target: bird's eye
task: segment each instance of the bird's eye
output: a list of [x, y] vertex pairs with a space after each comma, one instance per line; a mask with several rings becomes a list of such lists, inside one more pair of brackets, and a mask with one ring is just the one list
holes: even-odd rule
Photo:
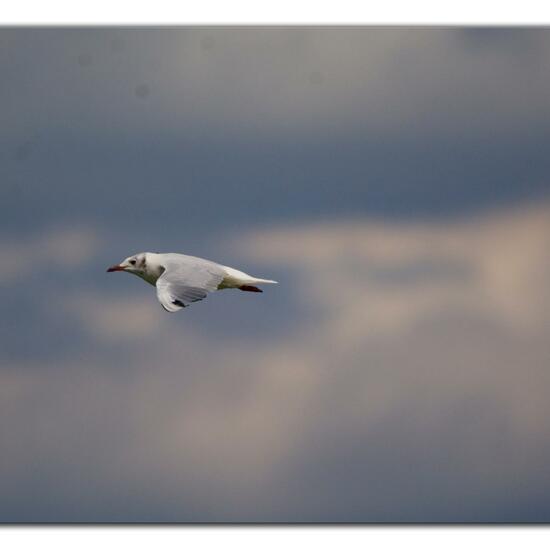
[[136, 264], [136, 260], [130, 260], [130, 262], [128, 262], [132, 265], [135, 265]]

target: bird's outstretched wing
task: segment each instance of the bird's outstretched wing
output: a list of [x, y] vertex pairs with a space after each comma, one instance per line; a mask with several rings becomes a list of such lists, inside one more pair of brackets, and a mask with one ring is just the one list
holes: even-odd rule
[[167, 257], [163, 263], [164, 271], [156, 283], [158, 300], [166, 311], [175, 312], [194, 302], [204, 299], [208, 293], [216, 290], [226, 274], [222, 267], [212, 262], [184, 255], [174, 254]]

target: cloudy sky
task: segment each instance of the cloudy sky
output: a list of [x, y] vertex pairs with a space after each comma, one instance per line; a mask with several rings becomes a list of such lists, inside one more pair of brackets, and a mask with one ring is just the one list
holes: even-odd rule
[[[550, 521], [550, 247], [550, 102], [550, 31], [541, 29], [263, 28], [70, 29], [0, 28], [0, 442], [0, 521], [244, 522]], [[281, 281], [260, 295], [225, 291], [172, 316], [163, 311], [152, 289], [136, 278], [104, 272], [108, 265], [141, 250], [185, 252]]]

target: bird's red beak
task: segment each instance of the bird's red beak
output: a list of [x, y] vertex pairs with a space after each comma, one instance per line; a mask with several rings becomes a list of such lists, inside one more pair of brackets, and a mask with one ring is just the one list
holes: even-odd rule
[[119, 265], [113, 265], [107, 269], [107, 272], [124, 271], [125, 269], [125, 268]]

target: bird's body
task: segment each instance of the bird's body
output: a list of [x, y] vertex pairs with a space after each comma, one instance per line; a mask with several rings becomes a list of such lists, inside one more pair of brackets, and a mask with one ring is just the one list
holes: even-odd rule
[[275, 284], [277, 281], [253, 277], [239, 270], [197, 257], [174, 253], [155, 253], [145, 252], [129, 257], [119, 264], [111, 267], [106, 271], [126, 271], [136, 275], [157, 288], [157, 296], [165, 311], [174, 312], [206, 297], [208, 293], [218, 290], [234, 288], [245, 291], [262, 292], [256, 285], [261, 284]]

